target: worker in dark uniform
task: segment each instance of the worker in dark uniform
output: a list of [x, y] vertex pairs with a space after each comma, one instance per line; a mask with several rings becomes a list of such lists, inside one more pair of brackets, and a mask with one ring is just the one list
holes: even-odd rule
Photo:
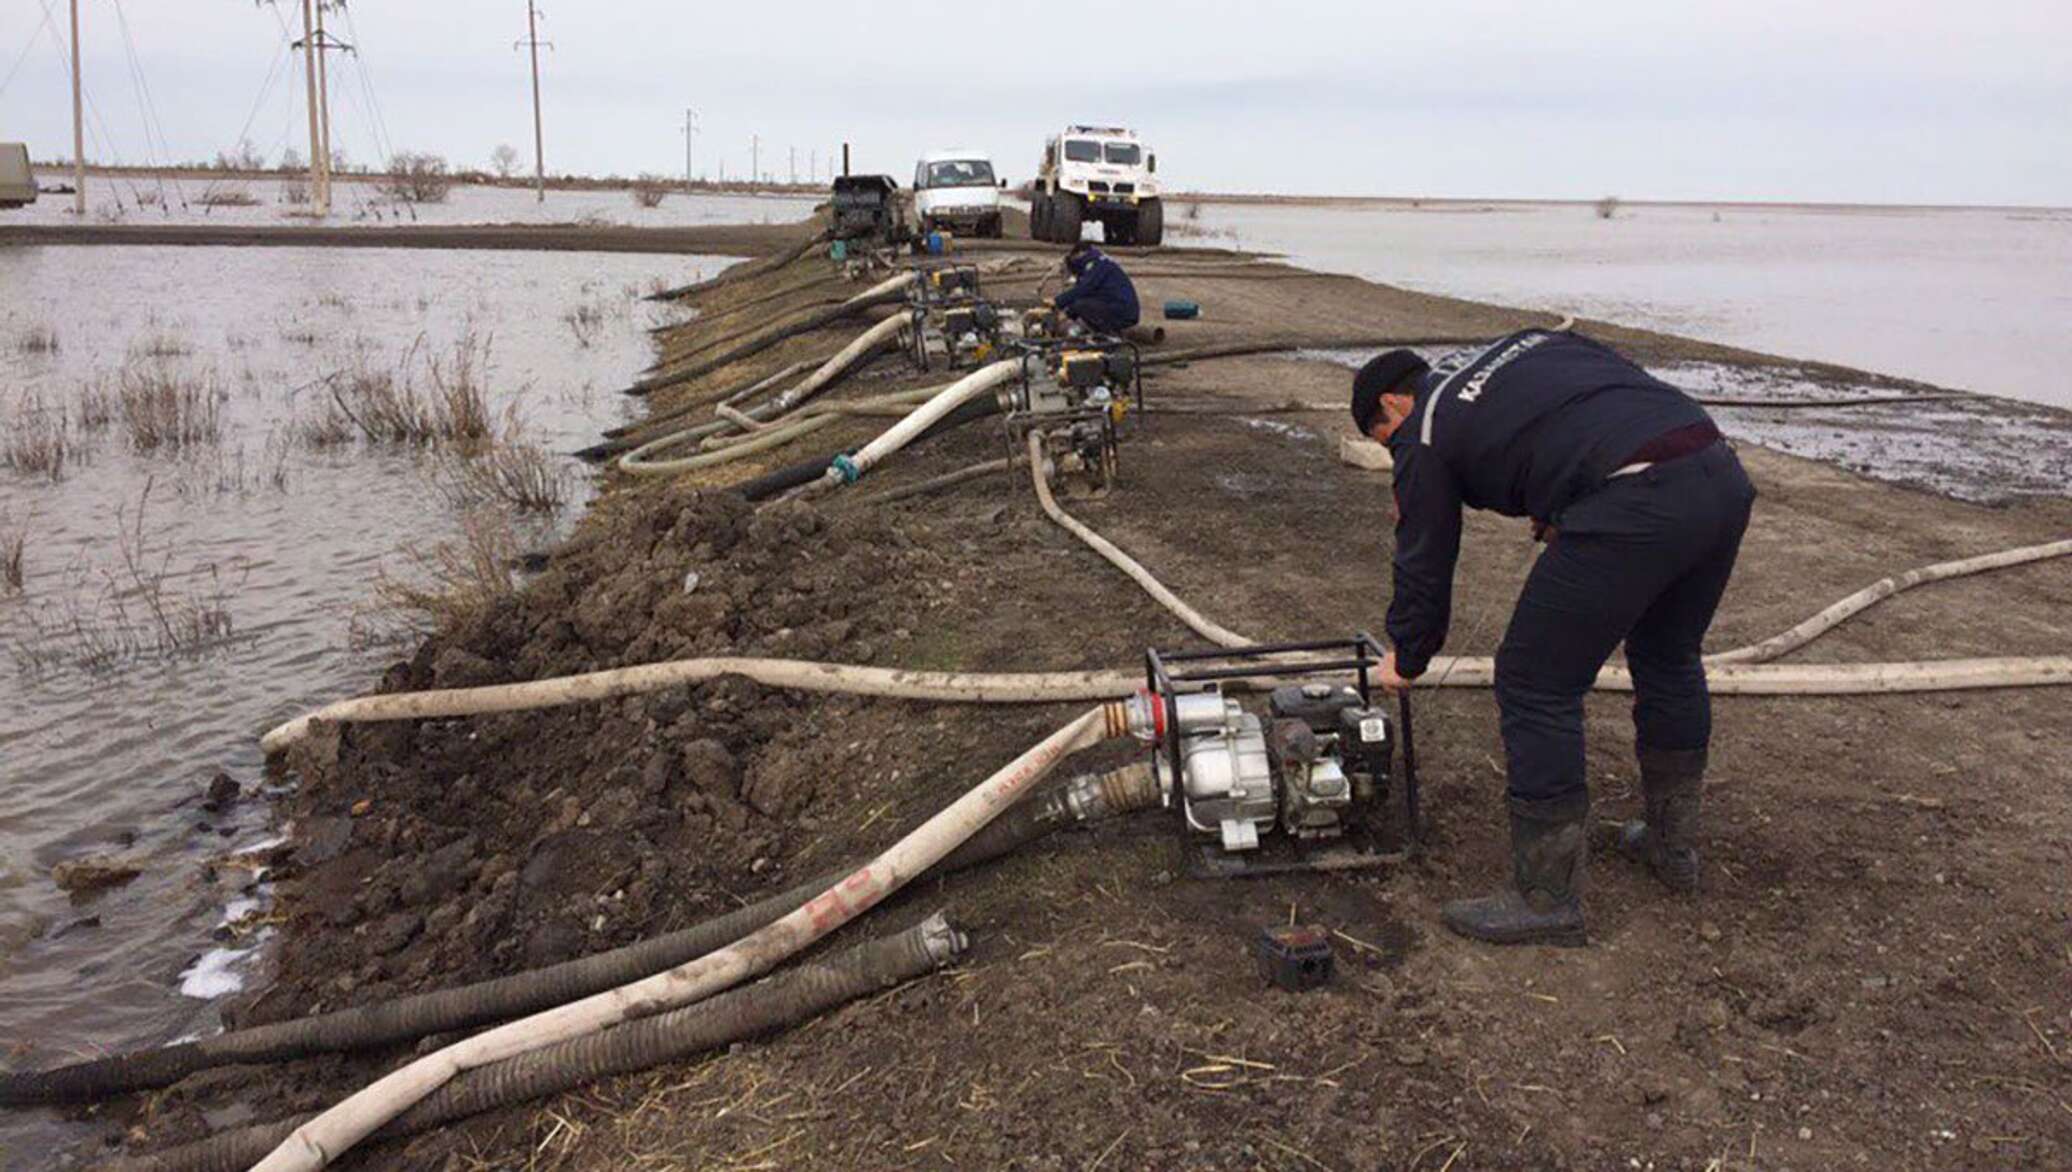
[[1119, 264], [1088, 242], [1078, 242], [1063, 261], [1066, 271], [1075, 278], [1075, 284], [1052, 299], [1052, 305], [1093, 333], [1117, 335], [1140, 322], [1140, 308], [1134, 285]]
[[1380, 673], [1384, 686], [1400, 690], [1423, 675], [1447, 636], [1463, 506], [1529, 519], [1547, 547], [1528, 577], [1496, 658], [1494, 681], [1507, 764], [1513, 882], [1494, 896], [1449, 902], [1442, 919], [1455, 933], [1491, 943], [1583, 943], [1584, 920], [1578, 896], [1587, 838], [1583, 703], [1601, 666], [1623, 641], [1634, 684], [1633, 716], [1646, 818], [1622, 827], [1618, 845], [1674, 891], [1695, 891], [1698, 872], [1696, 838], [1712, 717], [1700, 647], [1733, 569], [1755, 493], [1737, 458], [1700, 405], [1603, 345], [1568, 332], [1526, 330], [1434, 370], [1410, 350], [1390, 350], [1367, 364], [1354, 379], [1353, 414], [1357, 427], [1392, 451], [1397, 514], [1393, 595], [1385, 624], [1392, 647]]

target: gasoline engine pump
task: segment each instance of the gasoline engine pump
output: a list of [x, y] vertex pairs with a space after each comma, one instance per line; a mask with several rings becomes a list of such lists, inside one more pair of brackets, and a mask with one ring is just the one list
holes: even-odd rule
[[1026, 453], [1029, 433], [1039, 433], [1053, 482], [1085, 496], [1103, 495], [1112, 484], [1118, 468], [1118, 430], [1133, 408], [1141, 416], [1143, 403], [1140, 354], [1133, 344], [1116, 340], [1087, 340], [1041, 343], [1025, 342], [1018, 377], [1002, 385], [999, 395], [1011, 459]]
[[917, 269], [907, 297], [912, 329], [908, 330], [914, 363], [922, 372], [938, 368], [961, 370], [989, 362], [1002, 343], [1004, 321], [1000, 310], [982, 296], [977, 268], [967, 265], [949, 265]]
[[[1368, 674], [1385, 656], [1373, 636], [1362, 633], [1346, 639], [1182, 652], [1146, 651], [1147, 688], [1133, 700], [1133, 727], [1151, 746], [1163, 803], [1180, 810], [1194, 871], [1208, 877], [1234, 877], [1302, 871], [1359, 869], [1402, 860], [1416, 841], [1418, 790], [1407, 694], [1393, 717], [1374, 701]], [[1225, 688], [1244, 681], [1273, 683], [1262, 710], [1247, 707]]]

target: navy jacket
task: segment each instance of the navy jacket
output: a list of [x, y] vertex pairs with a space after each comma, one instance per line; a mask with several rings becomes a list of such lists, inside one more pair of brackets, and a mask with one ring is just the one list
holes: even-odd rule
[[1699, 404], [1603, 345], [1573, 334], [1528, 329], [1500, 339], [1486, 349], [1450, 357], [1426, 376], [1413, 413], [1390, 439], [1397, 510], [1394, 592], [1385, 623], [1400, 673], [1407, 678], [1421, 674], [1446, 637], [1464, 506], [1557, 525], [1564, 507], [1598, 487], [1647, 443], [1681, 427], [1711, 422]]
[[1136, 325], [1140, 319], [1140, 307], [1134, 286], [1118, 263], [1096, 250], [1080, 272], [1073, 287], [1060, 293], [1054, 301], [1057, 308], [1069, 311], [1099, 328], [1114, 332]]

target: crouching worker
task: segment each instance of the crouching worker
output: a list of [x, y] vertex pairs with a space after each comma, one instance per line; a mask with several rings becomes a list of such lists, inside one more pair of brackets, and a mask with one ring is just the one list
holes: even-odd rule
[[1422, 675], [1447, 636], [1463, 506], [1529, 519], [1547, 547], [1527, 579], [1496, 658], [1495, 687], [1507, 764], [1512, 882], [1493, 896], [1449, 902], [1441, 918], [1459, 935], [1491, 943], [1584, 943], [1579, 887], [1587, 842], [1583, 703], [1601, 666], [1623, 641], [1634, 683], [1633, 716], [1646, 818], [1622, 828], [1619, 847], [1675, 892], [1695, 891], [1698, 876], [1697, 833], [1712, 715], [1700, 647], [1733, 569], [1755, 493], [1737, 458], [1700, 405], [1607, 348], [1570, 332], [1517, 332], [1437, 373], [1410, 350], [1391, 350], [1368, 363], [1355, 377], [1352, 410], [1357, 427], [1392, 451], [1397, 512], [1392, 598], [1385, 623], [1392, 649], [1379, 674], [1385, 687], [1401, 690]]
[[1120, 265], [1089, 242], [1081, 242], [1074, 245], [1064, 262], [1065, 270], [1076, 279], [1074, 285], [1051, 300], [1053, 306], [1094, 333], [1116, 335], [1138, 324], [1140, 317], [1139, 301], [1132, 282]]

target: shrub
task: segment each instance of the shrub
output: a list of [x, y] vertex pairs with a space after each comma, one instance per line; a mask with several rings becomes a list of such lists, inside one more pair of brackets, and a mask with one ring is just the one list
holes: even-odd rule
[[1621, 201], [1615, 196], [1608, 195], [1597, 200], [1594, 206], [1595, 213], [1599, 219], [1609, 220], [1613, 218], [1618, 210]]
[[59, 340], [54, 328], [46, 324], [29, 327], [17, 342], [17, 348], [21, 353], [36, 354], [53, 354], [59, 350]]
[[446, 200], [453, 184], [447, 161], [441, 156], [425, 152], [400, 152], [391, 157], [387, 179], [381, 184], [381, 191], [394, 198], [409, 203], [440, 203]]
[[630, 193], [633, 200], [638, 207], [645, 209], [652, 209], [660, 206], [670, 191], [671, 185], [669, 181], [658, 175], [645, 173], [631, 184]]
[[0, 593], [20, 594], [25, 584], [24, 558], [27, 535], [25, 528], [16, 525], [6, 513], [0, 513]]

